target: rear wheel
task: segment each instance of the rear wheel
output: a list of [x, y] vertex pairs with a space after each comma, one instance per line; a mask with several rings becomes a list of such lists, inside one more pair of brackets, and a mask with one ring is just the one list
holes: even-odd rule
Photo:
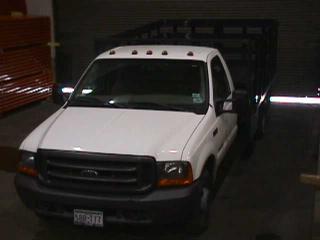
[[262, 139], [265, 133], [265, 130], [267, 118], [267, 110], [266, 112], [267, 108], [265, 107], [263, 107], [260, 112], [259, 116], [257, 129], [256, 134], [256, 139]]
[[247, 159], [251, 157], [254, 152], [255, 146], [255, 132], [252, 121], [251, 119], [248, 119], [246, 123], [241, 126], [242, 132], [238, 134], [242, 135], [241, 136], [241, 140], [243, 147], [242, 159]]

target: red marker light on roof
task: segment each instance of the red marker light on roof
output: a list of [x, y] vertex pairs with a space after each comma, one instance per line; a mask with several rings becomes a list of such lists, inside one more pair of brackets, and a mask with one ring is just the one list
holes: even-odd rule
[[114, 49], [113, 51], [112, 49], [109, 53], [109, 55], [114, 55], [115, 53]]
[[138, 51], [137, 50], [133, 50], [132, 53], [132, 55], [137, 55], [138, 53]]
[[187, 54], [187, 56], [194, 56], [194, 53], [191, 51], [190, 50]]
[[162, 53], [162, 55], [168, 55], [168, 53], [165, 49]]
[[145, 53], [148, 55], [152, 55], [153, 54], [151, 50], [149, 50]]

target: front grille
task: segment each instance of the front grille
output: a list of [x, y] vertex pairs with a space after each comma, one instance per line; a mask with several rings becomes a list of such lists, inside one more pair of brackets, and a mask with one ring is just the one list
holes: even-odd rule
[[48, 186], [61, 189], [74, 190], [79, 190], [85, 192], [97, 192], [101, 193], [105, 192], [132, 193], [132, 192], [141, 193], [145, 192], [151, 189], [155, 182], [156, 168], [155, 160], [152, 157], [144, 156], [119, 155], [115, 154], [102, 154], [79, 152], [58, 151], [50, 150], [39, 150], [37, 156], [37, 166], [40, 173], [39, 178], [40, 182]]

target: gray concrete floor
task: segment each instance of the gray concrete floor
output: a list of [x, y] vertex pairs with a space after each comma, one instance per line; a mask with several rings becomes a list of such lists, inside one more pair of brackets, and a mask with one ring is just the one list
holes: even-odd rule
[[210, 229], [198, 237], [186, 236], [184, 227], [168, 226], [154, 226], [140, 227], [109, 225], [104, 230], [75, 227], [66, 222], [57, 221], [43, 222], [36, 217], [33, 212], [23, 206], [17, 195], [13, 185], [14, 171], [18, 155], [15, 150], [26, 135], [36, 126], [58, 108], [49, 102], [41, 102], [4, 115], [0, 120], [0, 227], [1, 239], [102, 239], [183, 239], [248, 240], [255, 239], [256, 235], [275, 234], [286, 240], [298, 240], [311, 239], [314, 201], [314, 190], [310, 187], [303, 185], [299, 182], [299, 173], [316, 173], [319, 133], [319, 110], [313, 107], [283, 106], [272, 105], [270, 111], [270, 118], [265, 137], [256, 143], [256, 147], [252, 156], [247, 159], [241, 159], [238, 155], [232, 154], [227, 158], [229, 163], [223, 168], [222, 172], [226, 177], [219, 179], [221, 183], [212, 206], [212, 216]]

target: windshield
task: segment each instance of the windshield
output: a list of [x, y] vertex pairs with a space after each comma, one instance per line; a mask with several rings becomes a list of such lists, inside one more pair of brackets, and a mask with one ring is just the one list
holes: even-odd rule
[[70, 106], [102, 107], [117, 108], [142, 109], [181, 111], [195, 112], [201, 114], [205, 113], [208, 105], [207, 82], [207, 77], [205, 69], [205, 63], [200, 61], [181, 60], [135, 59], [102, 59], [94, 62], [89, 69], [78, 85], [68, 104]]

